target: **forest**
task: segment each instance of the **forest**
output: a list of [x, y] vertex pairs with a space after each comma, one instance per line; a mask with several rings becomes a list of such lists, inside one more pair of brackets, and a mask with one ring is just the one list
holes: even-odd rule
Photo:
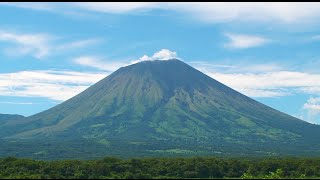
[[121, 159], [113, 157], [108, 157], [97, 160], [65, 160], [47, 161], [41, 160], [23, 159], [12, 157], [9, 157], [0, 159], [0, 179], [91, 179], [151, 179], [149, 178], [157, 179], [164, 178], [168, 179], [173, 178], [237, 178], [246, 179], [259, 178], [270, 179], [293, 178], [320, 178], [320, 158], [254, 158], [250, 159], [228, 158], [201, 157], [185, 158], [143, 158]]

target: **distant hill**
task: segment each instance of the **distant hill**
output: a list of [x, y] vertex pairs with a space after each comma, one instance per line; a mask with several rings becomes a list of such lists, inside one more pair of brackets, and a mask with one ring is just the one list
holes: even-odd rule
[[[129, 157], [142, 156], [183, 156], [206, 155], [225, 155], [229, 156], [258, 155], [315, 155], [320, 152], [319, 144], [320, 127], [306, 122], [271, 108], [256, 101], [226, 86], [179, 60], [174, 59], [166, 61], [146, 61], [121, 68], [76, 96], [48, 110], [26, 118], [22, 121], [17, 120], [9, 121], [0, 127], [3, 143], [14, 141], [29, 147], [22, 155], [37, 157], [98, 157], [106, 155], [113, 155]], [[18, 144], [10, 144], [14, 147]], [[2, 154], [8, 154], [7, 150]], [[37, 147], [33, 145], [36, 141]]]
[[0, 114], [0, 125], [4, 124], [11, 120], [15, 120], [24, 118], [24, 116], [18, 115], [4, 114]]

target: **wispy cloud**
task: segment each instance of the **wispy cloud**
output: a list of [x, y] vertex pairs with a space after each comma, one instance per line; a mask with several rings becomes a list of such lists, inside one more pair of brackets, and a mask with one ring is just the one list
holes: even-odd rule
[[275, 97], [292, 95], [298, 93], [311, 94], [316, 94], [320, 92], [320, 74], [294, 71], [287, 71], [278, 66], [274, 65], [266, 64], [265, 69], [263, 64], [252, 65], [248, 66], [229, 66], [217, 67], [213, 68], [207, 65], [201, 65], [201, 63], [194, 63], [195, 67], [206, 74], [215, 79], [221, 82], [246, 95], [253, 97]]
[[86, 72], [88, 73], [69, 71], [22, 71], [20, 72], [10, 73], [6, 73], [0, 74], [0, 96], [7, 96], [30, 97], [42, 97], [54, 100], [62, 101], [72, 97], [77, 94], [84, 90], [93, 84], [108, 75], [104, 73], [96, 73]]
[[105, 71], [112, 72], [116, 70], [121, 67], [128, 65], [128, 63], [117, 62], [113, 62], [105, 60], [104, 60], [101, 58], [93, 56], [81, 56], [74, 59], [73, 60], [74, 63], [77, 64], [84, 66], [90, 67], [101, 70]]
[[225, 47], [229, 48], [242, 49], [250, 48], [254, 47], [261, 46], [271, 41], [271, 40], [268, 39], [260, 36], [248, 35], [240, 34], [226, 33], [225, 35], [229, 38], [229, 42], [225, 44]]
[[35, 103], [29, 102], [15, 102], [5, 101], [1, 101], [0, 104], [7, 104], [20, 105], [32, 105]]
[[311, 94], [320, 94], [320, 86], [315, 86], [313, 87], [306, 87], [300, 88], [305, 92]]
[[157, 8], [162, 8], [163, 3], [145, 2], [128, 2], [124, 3], [120, 2], [102, 2], [98, 3], [94, 2], [80, 2], [78, 3], [72, 3], [73, 6], [79, 8], [86, 10], [99, 12], [106, 13], [125, 13], [134, 11], [145, 10], [149, 10]]
[[16, 47], [5, 49], [6, 53], [16, 55], [22, 55], [31, 54], [35, 57], [39, 59], [49, 54], [49, 43], [53, 37], [47, 34], [20, 34], [12, 32], [2, 31], [0, 31], [0, 41], [12, 43], [16, 45]]
[[57, 45], [53, 49], [56, 51], [64, 51], [71, 50], [75, 49], [82, 48], [94, 45], [96, 45], [102, 42], [104, 40], [100, 38], [90, 38], [88, 39], [80, 40], [64, 43]]
[[50, 11], [55, 9], [57, 7], [53, 4], [55, 3], [39, 3], [23, 2], [0, 2], [0, 5], [7, 6], [22, 8], [35, 10], [39, 10]]
[[320, 9], [320, 3], [297, 3], [275, 2], [235, 2], [231, 3], [221, 2], [217, 2], [199, 3], [193, 2], [195, 3], [176, 3], [173, 8], [181, 11], [189, 13], [201, 20], [207, 22], [253, 22], [284, 23], [289, 24], [293, 23], [315, 21], [320, 15], [319, 11]]
[[315, 35], [311, 37], [311, 40], [314, 40], [319, 41], [320, 39], [320, 35]]
[[313, 22], [317, 22], [317, 20], [320, 16], [320, 4], [315, 2], [297, 2], [293, 3], [281, 2], [221, 2], [147, 2], [128, 2], [124, 3], [114, 2], [76, 2], [72, 3], [1, 3], [0, 5], [13, 6], [21, 8], [26, 8], [34, 10], [43, 10], [59, 12], [64, 14], [68, 14], [68, 12], [85, 11], [104, 13], [123, 13], [142, 12], [160, 9], [162, 10], [175, 11], [187, 16], [191, 16], [195, 19], [205, 22], [213, 23], [230, 22], [263, 22], [284, 24], [295, 24]]
[[255, 73], [276, 72], [285, 70], [281, 65], [273, 63], [257, 64], [250, 64], [246, 63], [238, 64], [234, 63], [230, 64], [218, 64], [202, 61], [192, 61], [187, 63], [199, 69], [205, 70], [203, 71], [215, 72], [232, 73], [242, 73], [246, 72]]
[[4, 51], [7, 55], [14, 56], [21, 56], [30, 55], [38, 59], [43, 59], [43, 58], [55, 53], [61, 53], [68, 50], [77, 49], [85, 47], [96, 44], [103, 40], [98, 38], [93, 38], [87, 39], [68, 42], [57, 42], [57, 39], [61, 39], [56, 36], [44, 33], [19, 33], [10, 31], [6, 31], [0, 30], [0, 42], [9, 43], [7, 44], [12, 44], [15, 46], [10, 46], [4, 49]]

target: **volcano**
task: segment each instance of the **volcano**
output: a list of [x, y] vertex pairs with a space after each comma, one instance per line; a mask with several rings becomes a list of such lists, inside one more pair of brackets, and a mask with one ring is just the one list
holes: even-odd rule
[[8, 155], [9, 148], [20, 146], [25, 148], [23, 153], [18, 150], [13, 150], [22, 156], [61, 158], [65, 157], [80, 158], [99, 157], [109, 155], [128, 157], [149, 156], [183, 156], [206, 155], [228, 155], [232, 156], [245, 155], [315, 155], [320, 152], [319, 142], [320, 132], [319, 126], [308, 123], [262, 104], [230, 88], [177, 59], [165, 60], [145, 61], [121, 68], [74, 97], [48, 110], [23, 119], [7, 121], [0, 126], [1, 143], [6, 144], [7, 150], [0, 150], [0, 154]]

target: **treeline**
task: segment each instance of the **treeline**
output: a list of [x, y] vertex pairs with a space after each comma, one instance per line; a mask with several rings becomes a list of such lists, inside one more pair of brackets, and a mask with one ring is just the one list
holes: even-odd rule
[[45, 179], [96, 179], [121, 178], [132, 179], [161, 178], [273, 178], [320, 178], [320, 158], [281, 158], [249, 159], [224, 159], [207, 157], [203, 158], [152, 158], [130, 159], [125, 160], [109, 157], [99, 160], [73, 160], [51, 161], [42, 161], [27, 159], [20, 159], [9, 157], [0, 159], [0, 179], [16, 179], [20, 178]]

